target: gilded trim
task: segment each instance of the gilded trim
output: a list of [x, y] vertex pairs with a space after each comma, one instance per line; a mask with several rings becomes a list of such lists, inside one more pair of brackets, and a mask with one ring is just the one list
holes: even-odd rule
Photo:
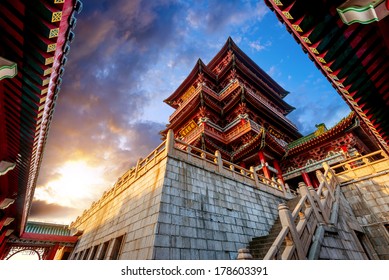
[[52, 15], [51, 23], [52, 22], [56, 22], [61, 21], [62, 17], [62, 11], [58, 11], [60, 12], [54, 12]]

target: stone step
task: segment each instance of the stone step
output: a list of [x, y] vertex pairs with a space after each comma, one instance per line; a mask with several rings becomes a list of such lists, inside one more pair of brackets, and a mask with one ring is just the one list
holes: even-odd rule
[[[249, 244], [250, 253], [252, 254], [254, 260], [255, 259], [263, 259], [279, 234], [282, 228], [282, 226], [279, 218], [278, 217], [270, 230], [268, 235], [259, 237], [254, 237], [250, 243]], [[300, 200], [300, 197], [296, 197], [286, 202], [287, 205], [292, 213], [294, 209]], [[283, 249], [284, 245], [282, 245], [281, 250]]]

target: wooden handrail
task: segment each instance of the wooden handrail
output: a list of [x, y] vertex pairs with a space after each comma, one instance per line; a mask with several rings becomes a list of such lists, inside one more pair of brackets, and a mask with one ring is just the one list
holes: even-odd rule
[[[301, 198], [291, 213], [286, 204], [280, 204], [279, 209], [280, 219], [283, 227], [281, 231], [265, 256], [264, 260], [275, 259], [289, 259], [293, 257], [300, 259], [305, 259], [308, 253], [309, 248], [313, 238], [313, 234], [318, 224], [329, 224], [333, 220], [330, 220], [332, 205], [335, 200], [334, 190], [340, 186], [333, 171], [329, 168], [328, 164], [322, 164], [325, 170], [324, 174], [317, 170], [317, 176], [320, 183], [319, 187], [316, 191], [311, 186], [307, 187], [303, 182], [299, 183]], [[281, 252], [282, 243], [286, 243], [285, 249]], [[309, 231], [305, 230], [309, 226]]]

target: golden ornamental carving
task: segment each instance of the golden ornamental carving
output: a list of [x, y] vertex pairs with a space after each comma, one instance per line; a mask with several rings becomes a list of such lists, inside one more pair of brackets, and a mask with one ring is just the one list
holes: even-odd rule
[[181, 98], [182, 102], [186, 102], [184, 101], [187, 100], [195, 91], [196, 90], [194, 86], [192, 85], [183, 95]]
[[187, 124], [179, 131], [179, 135], [183, 137], [185, 137], [187, 135], [193, 130], [199, 126], [192, 120]]

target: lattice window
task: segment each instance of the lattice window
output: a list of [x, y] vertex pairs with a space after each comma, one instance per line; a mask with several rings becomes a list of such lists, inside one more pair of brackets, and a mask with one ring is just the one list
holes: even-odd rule
[[57, 37], [59, 34], [59, 28], [54, 28], [56, 29], [51, 29], [49, 34], [49, 38]]
[[61, 21], [62, 17], [62, 12], [54, 12], [52, 15], [52, 20], [50, 21], [55, 22]]
[[65, 2], [65, 0], [54, 0], [54, 4], [61, 4]]

